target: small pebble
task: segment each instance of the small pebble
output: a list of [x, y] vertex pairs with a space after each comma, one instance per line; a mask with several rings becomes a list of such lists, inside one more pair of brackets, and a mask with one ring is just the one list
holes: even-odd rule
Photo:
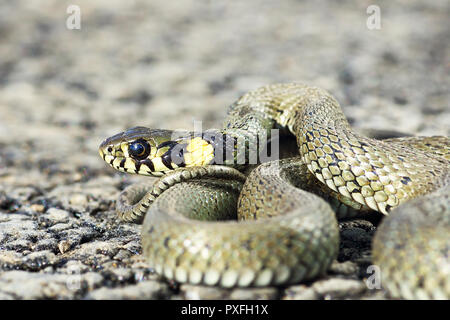
[[58, 248], [61, 253], [65, 253], [66, 252], [70, 249], [71, 245], [69, 241], [67, 240], [63, 240], [58, 243]]
[[45, 206], [40, 204], [33, 204], [30, 206], [33, 211], [39, 213], [40, 213], [44, 212], [45, 208]]
[[69, 203], [76, 206], [86, 206], [86, 205], [88, 202], [87, 196], [83, 194], [76, 194], [72, 196], [71, 196], [69, 200]]

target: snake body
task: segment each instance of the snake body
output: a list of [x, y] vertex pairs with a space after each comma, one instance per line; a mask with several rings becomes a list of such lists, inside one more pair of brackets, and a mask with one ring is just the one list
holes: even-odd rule
[[[450, 267], [449, 256], [450, 206], [449, 193], [450, 139], [446, 137], [411, 137], [383, 140], [368, 138], [352, 130], [336, 99], [323, 89], [295, 83], [270, 85], [248, 92], [231, 105], [223, 129], [190, 135], [184, 134], [174, 138], [173, 131], [135, 127], [105, 140], [100, 147], [100, 154], [105, 161], [118, 170], [140, 174], [164, 176], [152, 184], [133, 186], [123, 191], [117, 204], [117, 212], [126, 221], [140, 221], [145, 216], [142, 232], [143, 251], [156, 271], [168, 278], [195, 284], [219, 285], [225, 287], [274, 285], [296, 283], [323, 275], [337, 255], [339, 239], [336, 217], [351, 216], [358, 212], [377, 211], [387, 215], [375, 236], [373, 248], [374, 263], [381, 268], [382, 283], [393, 297], [418, 298], [450, 298]], [[239, 171], [255, 158], [260, 163], [261, 137], [271, 141], [274, 128], [289, 132], [297, 138], [298, 156], [268, 162], [256, 167], [247, 178]], [[228, 220], [236, 218], [236, 210], [241, 221], [198, 221], [191, 218], [205, 220]]]

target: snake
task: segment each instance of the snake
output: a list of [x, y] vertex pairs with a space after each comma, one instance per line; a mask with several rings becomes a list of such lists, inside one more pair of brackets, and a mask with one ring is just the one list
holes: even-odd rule
[[[141, 234], [143, 253], [156, 272], [166, 278], [177, 282], [230, 288], [243, 287], [283, 286], [305, 282], [324, 276], [339, 252], [339, 230], [338, 219], [375, 214], [384, 217], [374, 236], [372, 247], [372, 261], [379, 269], [381, 284], [390, 297], [409, 299], [450, 299], [450, 173], [450, 138], [445, 136], [418, 137], [410, 136], [382, 139], [365, 135], [351, 127], [338, 102], [329, 92], [321, 88], [300, 83], [279, 83], [264, 86], [245, 93], [230, 106], [222, 128], [195, 132], [134, 127], [106, 139], [100, 144], [99, 153], [103, 160], [115, 169], [127, 173], [160, 177], [155, 181], [145, 182], [129, 186], [121, 192], [116, 203], [116, 210], [122, 221], [143, 223]], [[283, 142], [294, 141], [286, 155], [282, 155]]]

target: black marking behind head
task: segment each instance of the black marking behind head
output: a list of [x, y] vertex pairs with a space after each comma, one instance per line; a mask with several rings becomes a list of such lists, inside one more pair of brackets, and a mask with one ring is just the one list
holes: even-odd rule
[[224, 164], [226, 160], [234, 159], [234, 153], [237, 149], [237, 138], [230, 135], [224, 134], [220, 132], [214, 131], [212, 130], [203, 134], [202, 138], [206, 141], [213, 147], [214, 152], [214, 157], [210, 164]]
[[173, 143], [174, 144], [170, 144], [170, 148], [161, 156], [161, 159], [164, 165], [168, 168], [172, 170], [174, 169], [172, 165], [173, 162], [175, 164], [179, 167], [185, 167], [184, 154], [186, 151], [187, 144]]
[[169, 169], [173, 170], [171, 155], [171, 150], [169, 149], [168, 151], [161, 156], [161, 160], [164, 165]]

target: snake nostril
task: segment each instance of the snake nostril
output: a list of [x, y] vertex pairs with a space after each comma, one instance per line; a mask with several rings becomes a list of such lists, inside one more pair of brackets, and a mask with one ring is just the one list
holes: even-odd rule
[[108, 146], [107, 150], [110, 154], [113, 150], [112, 146]]

